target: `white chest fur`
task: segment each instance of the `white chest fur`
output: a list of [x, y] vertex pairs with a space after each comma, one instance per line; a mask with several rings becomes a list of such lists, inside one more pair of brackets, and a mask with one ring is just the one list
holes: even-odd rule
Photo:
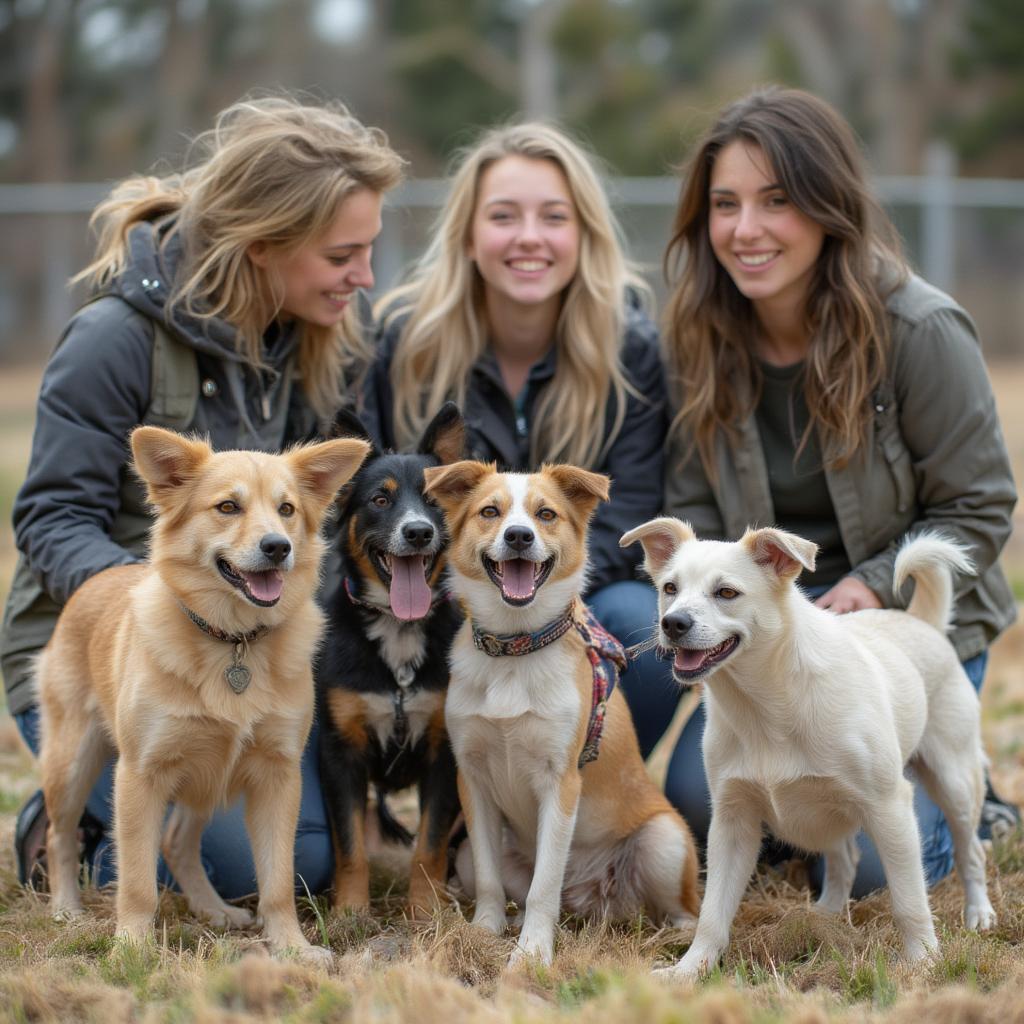
[[460, 767], [474, 773], [474, 778], [486, 789], [527, 850], [535, 841], [538, 798], [541, 792], [550, 792], [565, 772], [582, 711], [579, 694], [573, 682], [576, 662], [561, 643], [524, 656], [493, 658], [471, 646], [463, 635], [452, 654], [452, 675], [445, 708], [447, 726]]
[[423, 622], [402, 623], [388, 615], [380, 615], [372, 618], [367, 627], [368, 637], [377, 642], [380, 655], [393, 674], [397, 683], [404, 689], [410, 686], [416, 673], [426, 657], [426, 637]]

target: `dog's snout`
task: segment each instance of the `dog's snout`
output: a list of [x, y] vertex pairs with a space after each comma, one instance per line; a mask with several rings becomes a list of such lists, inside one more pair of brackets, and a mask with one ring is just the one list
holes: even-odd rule
[[424, 520], [420, 520], [407, 523], [402, 526], [402, 535], [405, 541], [415, 548], [423, 548], [434, 539], [435, 529], [432, 524]]
[[504, 542], [512, 549], [519, 552], [524, 551], [532, 545], [534, 541], [534, 532], [526, 526], [514, 525], [505, 529], [504, 536]]
[[694, 623], [693, 617], [688, 613], [682, 611], [665, 615], [661, 620], [661, 628], [668, 639], [674, 642], [682, 640], [691, 629]]
[[292, 546], [288, 538], [280, 534], [272, 533], [263, 536], [260, 542], [260, 549], [265, 556], [276, 565], [284, 561], [291, 552]]

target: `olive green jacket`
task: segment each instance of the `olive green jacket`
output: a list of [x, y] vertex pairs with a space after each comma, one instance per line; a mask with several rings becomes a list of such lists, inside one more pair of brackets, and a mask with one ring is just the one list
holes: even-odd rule
[[[996, 561], [1010, 533], [1017, 496], [1006, 449], [973, 322], [957, 302], [914, 275], [889, 298], [892, 346], [885, 380], [872, 398], [874, 411], [863, 446], [844, 468], [825, 468], [826, 479], [852, 575], [866, 584], [887, 608], [904, 603], [893, 594], [893, 566], [899, 544], [907, 535], [931, 528], [967, 547], [978, 574], [958, 581], [956, 623], [951, 637], [962, 661], [979, 653], [1016, 618], [1016, 602]], [[665, 512], [689, 521], [701, 538], [737, 539], [748, 526], [767, 526], [774, 522], [768, 470], [753, 413], [739, 426], [735, 442], [720, 435], [717, 446], [717, 480], [710, 484], [696, 454], [684, 460], [689, 440], [673, 430], [666, 457]]]

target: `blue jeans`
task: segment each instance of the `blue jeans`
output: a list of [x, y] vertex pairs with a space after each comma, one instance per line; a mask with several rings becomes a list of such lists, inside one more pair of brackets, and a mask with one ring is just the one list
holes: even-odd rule
[[[320, 787], [318, 761], [318, 725], [314, 722], [301, 762], [302, 792], [295, 848], [296, 892], [302, 894], [306, 884], [312, 894], [329, 888], [333, 870], [333, 855], [329, 828]], [[255, 871], [244, 820], [243, 800], [239, 799], [235, 804], [215, 814], [203, 834], [201, 844], [202, 861], [216, 891], [225, 899], [233, 899], [255, 893], [257, 889]], [[113, 839], [113, 764], [112, 760], [104, 768], [87, 801], [87, 810], [103, 824], [105, 833], [98, 846], [91, 866], [96, 884], [103, 885], [116, 879]], [[18, 728], [33, 753], [38, 754], [38, 708], [33, 708], [14, 716]], [[159, 883], [172, 886], [173, 880], [161, 856], [158, 871]]]
[[[705, 847], [710, 819], [710, 797], [703, 763], [702, 744], [705, 721], [704, 708], [700, 704], [686, 723], [670, 758], [665, 785], [666, 795], [687, 821], [700, 848]], [[670, 663], [649, 652], [634, 661], [623, 675], [621, 685], [632, 712], [643, 757], [648, 755], [671, 721], [681, 696], [679, 689], [672, 679]], [[627, 645], [650, 636], [657, 617], [657, 599], [653, 587], [634, 580], [609, 585], [592, 596], [591, 606], [603, 626]], [[952, 838], [943, 814], [920, 786], [915, 784], [914, 803], [922, 838], [922, 854], [927, 883], [932, 886], [953, 870]], [[876, 849], [863, 832], [857, 840], [862, 852], [852, 894], [857, 898], [886, 885], [885, 876]], [[987, 660], [987, 652], [965, 661], [963, 666], [974, 688], [980, 692]], [[820, 884], [822, 873], [821, 858], [817, 858], [811, 872], [814, 883]]]

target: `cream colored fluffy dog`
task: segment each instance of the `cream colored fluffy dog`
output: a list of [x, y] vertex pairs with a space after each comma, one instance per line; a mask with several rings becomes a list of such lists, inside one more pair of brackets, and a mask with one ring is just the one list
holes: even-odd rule
[[[80, 914], [76, 826], [88, 794], [108, 757], [118, 753], [114, 794], [118, 870], [117, 935], [135, 942], [150, 936], [157, 903], [157, 855], [163, 830], [163, 853], [192, 910], [220, 926], [252, 924], [250, 911], [227, 905], [214, 890], [200, 861], [200, 835], [214, 809], [244, 792], [247, 824], [258, 879], [260, 917], [273, 950], [294, 949], [307, 960], [330, 960], [329, 950], [310, 945], [300, 928], [295, 909], [293, 855], [301, 789], [300, 760], [312, 720], [314, 694], [310, 662], [324, 619], [314, 600], [323, 546], [318, 530], [327, 507], [364, 458], [369, 446], [361, 440], [343, 439], [297, 448], [282, 455], [237, 451], [214, 453], [207, 444], [154, 427], [138, 427], [131, 436], [134, 462], [158, 514], [151, 538], [151, 562], [108, 569], [86, 582], [68, 602], [37, 667], [42, 726], [41, 773], [50, 826], [47, 845], [53, 912], [60, 917]], [[169, 800], [176, 806], [165, 830], [163, 824]]]
[[674, 651], [673, 673], [680, 682], [706, 681], [704, 756], [713, 805], [707, 852], [707, 884], [695, 939], [685, 956], [668, 972], [690, 978], [714, 966], [728, 944], [729, 928], [756, 862], [764, 823], [777, 836], [802, 849], [825, 853], [825, 878], [818, 908], [839, 912], [849, 899], [857, 862], [856, 834], [863, 827], [878, 849], [890, 887], [893, 914], [908, 960], [923, 958], [937, 944], [925, 886], [919, 833], [904, 767], [909, 764], [945, 815], [953, 835], [956, 868], [965, 892], [965, 922], [971, 929], [987, 929], [996, 921], [986, 888], [984, 850], [976, 834], [982, 804], [984, 757], [980, 739], [978, 699], [944, 633], [953, 611], [952, 572], [970, 572], [970, 563], [959, 546], [930, 534], [907, 541], [895, 561], [896, 591], [911, 577], [916, 585], [908, 611], [868, 610], [839, 616], [814, 606], [793, 584], [801, 569], [814, 569], [815, 544], [773, 528], [750, 531], [737, 543], [698, 541], [688, 523], [661, 517], [625, 534], [621, 543], [642, 542], [649, 572], [659, 592], [660, 643]]

